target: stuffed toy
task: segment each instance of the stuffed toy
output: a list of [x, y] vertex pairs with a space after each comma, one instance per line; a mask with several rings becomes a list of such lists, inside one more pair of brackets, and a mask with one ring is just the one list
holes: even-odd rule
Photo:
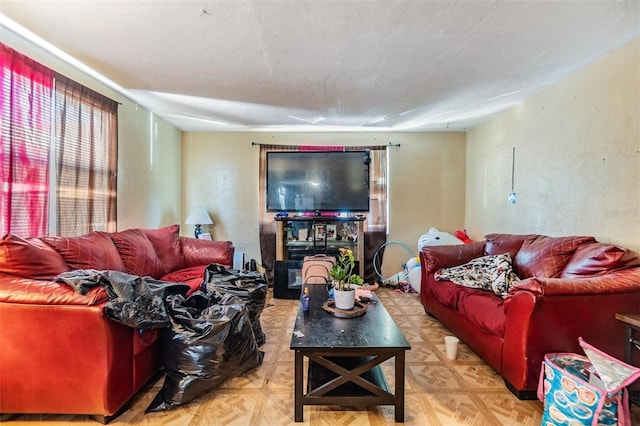
[[420, 266], [420, 258], [416, 256], [409, 259], [406, 263], [406, 267], [407, 271], [409, 271], [415, 268]]
[[415, 292], [420, 293], [421, 281], [421, 270], [420, 266], [421, 266], [419, 257], [412, 257], [406, 264], [406, 268], [408, 275], [408, 280], [411, 286]]
[[463, 244], [463, 241], [451, 234], [446, 232], [440, 231], [437, 229], [432, 227], [424, 234], [419, 238], [418, 243], [418, 252], [420, 252], [424, 246], [428, 246], [451, 245], [458, 245]]
[[420, 292], [421, 278], [421, 274], [420, 261], [419, 257], [411, 257], [403, 266], [403, 270], [389, 278], [384, 280], [383, 284], [396, 287], [395, 291], [402, 292]]
[[455, 236], [459, 239], [465, 244], [469, 244], [473, 242], [474, 241], [470, 239], [466, 232], [466, 230], [462, 229], [464, 230], [459, 230], [455, 232]]

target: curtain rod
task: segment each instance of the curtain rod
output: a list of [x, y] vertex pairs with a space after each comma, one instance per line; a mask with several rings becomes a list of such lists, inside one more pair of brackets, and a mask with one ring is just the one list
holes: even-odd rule
[[[274, 145], [272, 144], [263, 144], [258, 142], [252, 141], [251, 144], [251, 146], [257, 146], [270, 145]], [[390, 142], [385, 146], [393, 147], [399, 147], [402, 145], [399, 143], [394, 143]], [[355, 147], [357, 148], [359, 146], [352, 146], [350, 147]], [[288, 145], [281, 145], [284, 146], [290, 146]], [[380, 146], [383, 147], [385, 147], [384, 146]]]

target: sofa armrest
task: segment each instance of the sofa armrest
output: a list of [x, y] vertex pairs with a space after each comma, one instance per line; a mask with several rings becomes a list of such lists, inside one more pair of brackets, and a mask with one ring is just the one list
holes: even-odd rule
[[545, 354], [555, 352], [569, 352], [582, 353], [578, 340], [579, 336], [615, 358], [622, 359], [625, 337], [623, 324], [614, 318], [617, 312], [635, 312], [640, 304], [640, 267], [635, 270], [622, 270], [596, 277], [577, 279], [561, 279], [529, 278], [511, 289], [505, 303], [506, 314], [502, 373], [505, 379], [518, 389], [535, 389], [539, 378], [540, 366]]
[[187, 267], [190, 267], [215, 263], [221, 264], [227, 267], [233, 267], [234, 247], [232, 241], [219, 241], [203, 240], [186, 237], [180, 237], [182, 251]]
[[531, 378], [536, 376], [530, 370], [528, 361], [530, 330], [536, 328], [533, 314], [539, 299], [534, 293], [522, 291], [511, 295], [505, 300], [504, 307], [506, 313], [501, 375], [516, 389], [534, 389], [536, 382]]
[[133, 394], [133, 358], [132, 329], [103, 318], [103, 305], [87, 306], [66, 304], [28, 303], [12, 303], [0, 302], [0, 354], [0, 405], [4, 413], [53, 413], [114, 415]]
[[512, 287], [510, 292], [527, 291], [541, 296], [576, 295], [589, 295], [615, 293], [636, 293], [640, 292], [640, 268], [617, 270], [604, 275], [581, 278], [530, 278], [523, 281], [519, 284]]
[[470, 261], [475, 258], [480, 257], [484, 255], [485, 241], [481, 241], [468, 244], [444, 246], [424, 246], [420, 254], [421, 262], [423, 273], [427, 274], [432, 273], [442, 268], [461, 265]]
[[59, 282], [29, 279], [16, 276], [0, 272], [0, 303], [30, 304], [49, 305], [68, 305], [91, 306], [104, 304], [108, 298], [106, 292], [103, 288], [98, 286], [91, 289], [84, 295], [78, 293], [69, 285]]

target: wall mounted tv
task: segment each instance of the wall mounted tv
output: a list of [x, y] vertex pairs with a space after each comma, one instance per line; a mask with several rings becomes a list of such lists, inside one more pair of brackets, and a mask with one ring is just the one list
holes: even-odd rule
[[369, 167], [370, 159], [368, 151], [325, 151], [295, 152], [267, 152], [267, 211], [308, 212], [317, 210], [327, 212], [369, 212]]

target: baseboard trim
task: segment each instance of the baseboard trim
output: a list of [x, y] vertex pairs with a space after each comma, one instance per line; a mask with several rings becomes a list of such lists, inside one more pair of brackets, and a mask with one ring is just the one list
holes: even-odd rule
[[503, 379], [505, 384], [509, 391], [513, 394], [520, 400], [538, 400], [537, 394], [537, 390], [518, 390], [510, 383], [505, 379]]

